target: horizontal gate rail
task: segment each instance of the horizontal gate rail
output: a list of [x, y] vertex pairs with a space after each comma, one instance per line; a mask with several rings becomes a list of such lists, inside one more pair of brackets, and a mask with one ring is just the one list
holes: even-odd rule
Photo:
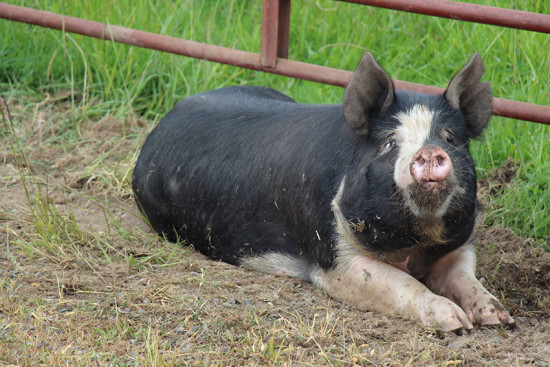
[[[288, 55], [288, 26], [290, 14], [290, 0], [264, 0], [264, 9], [262, 17], [262, 53], [258, 54], [137, 30], [29, 8], [4, 3], [0, 3], [0, 18], [32, 24], [102, 39], [216, 62], [338, 86], [345, 87], [353, 72], [285, 59]], [[550, 107], [500, 98], [493, 98], [493, 114], [500, 116], [541, 123], [550, 125]], [[443, 89], [409, 82], [394, 80], [396, 88], [434, 94], [442, 93]], [[403, 2], [407, 0], [363, 1], [356, 0], [351, 2], [366, 3], [393, 3]], [[436, 1], [443, 3], [450, 3], [447, 1]], [[548, 20], [550, 16], [542, 15]], [[423, 0], [427, 3], [436, 2]]]
[[550, 33], [550, 16], [544, 14], [473, 4], [455, 1], [439, 0], [338, 0], [340, 1], [402, 11], [420, 14], [453, 19], [499, 26], [545, 33]]

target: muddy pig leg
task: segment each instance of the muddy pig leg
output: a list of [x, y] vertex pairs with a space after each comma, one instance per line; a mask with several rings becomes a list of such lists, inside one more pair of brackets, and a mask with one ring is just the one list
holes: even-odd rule
[[367, 256], [356, 255], [337, 265], [336, 270], [322, 271], [312, 278], [313, 283], [335, 298], [339, 299], [348, 304], [354, 305], [367, 310], [380, 312], [384, 314], [398, 316], [417, 321], [426, 326], [438, 327], [444, 331], [450, 331], [464, 328], [469, 330], [473, 327], [467, 316], [461, 308], [447, 298], [434, 294], [423, 284], [408, 274], [391, 265]]
[[495, 325], [500, 323], [511, 326], [515, 325], [514, 320], [497, 299], [487, 291], [475, 276], [475, 266], [476, 260], [475, 249], [472, 243], [468, 243], [438, 260], [432, 267], [427, 277], [426, 282], [427, 287], [435, 293], [448, 298], [452, 300], [459, 305], [465, 312], [472, 323], [477, 323], [481, 325]]

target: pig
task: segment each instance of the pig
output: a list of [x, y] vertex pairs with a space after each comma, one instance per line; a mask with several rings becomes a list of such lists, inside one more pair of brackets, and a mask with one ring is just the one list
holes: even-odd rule
[[475, 228], [480, 206], [476, 194], [476, 171], [469, 149], [469, 141], [479, 137], [488, 124], [492, 111], [492, 92], [488, 82], [481, 82], [485, 67], [477, 54], [452, 78], [443, 94], [431, 95], [396, 89], [390, 77], [377, 63], [370, 52], [366, 52], [348, 84], [341, 105], [304, 105], [271, 88], [252, 86], [234, 86], [209, 91], [182, 100], [166, 115], [145, 140], [134, 170], [132, 184], [138, 206], [154, 230], [172, 242], [185, 240], [210, 258], [257, 271], [302, 279], [326, 291], [327, 295], [359, 308], [404, 318], [445, 331], [472, 329], [473, 324], [514, 326], [514, 320], [497, 299], [487, 291], [475, 276]]

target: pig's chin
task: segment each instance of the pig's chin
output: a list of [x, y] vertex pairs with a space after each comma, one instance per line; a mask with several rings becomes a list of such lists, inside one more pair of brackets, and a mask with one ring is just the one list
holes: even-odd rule
[[447, 211], [450, 205], [451, 200], [456, 193], [455, 186], [448, 182], [442, 183], [427, 182], [421, 183], [414, 181], [404, 190], [405, 192], [406, 204], [415, 216], [420, 217], [442, 217]]

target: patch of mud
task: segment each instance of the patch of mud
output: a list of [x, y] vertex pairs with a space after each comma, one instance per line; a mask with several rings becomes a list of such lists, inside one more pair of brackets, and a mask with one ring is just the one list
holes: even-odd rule
[[487, 198], [491, 196], [497, 195], [507, 188], [516, 177], [520, 167], [520, 162], [508, 157], [506, 162], [498, 168], [491, 171], [489, 174], [488, 178], [483, 178], [478, 180], [478, 187], [479, 195], [483, 198]]
[[478, 272], [498, 294], [505, 294], [509, 308], [516, 315], [534, 314], [541, 313], [550, 317], [550, 254], [542, 248], [533, 247], [531, 241], [517, 237], [509, 229], [489, 228], [478, 232], [478, 251], [479, 257]]

